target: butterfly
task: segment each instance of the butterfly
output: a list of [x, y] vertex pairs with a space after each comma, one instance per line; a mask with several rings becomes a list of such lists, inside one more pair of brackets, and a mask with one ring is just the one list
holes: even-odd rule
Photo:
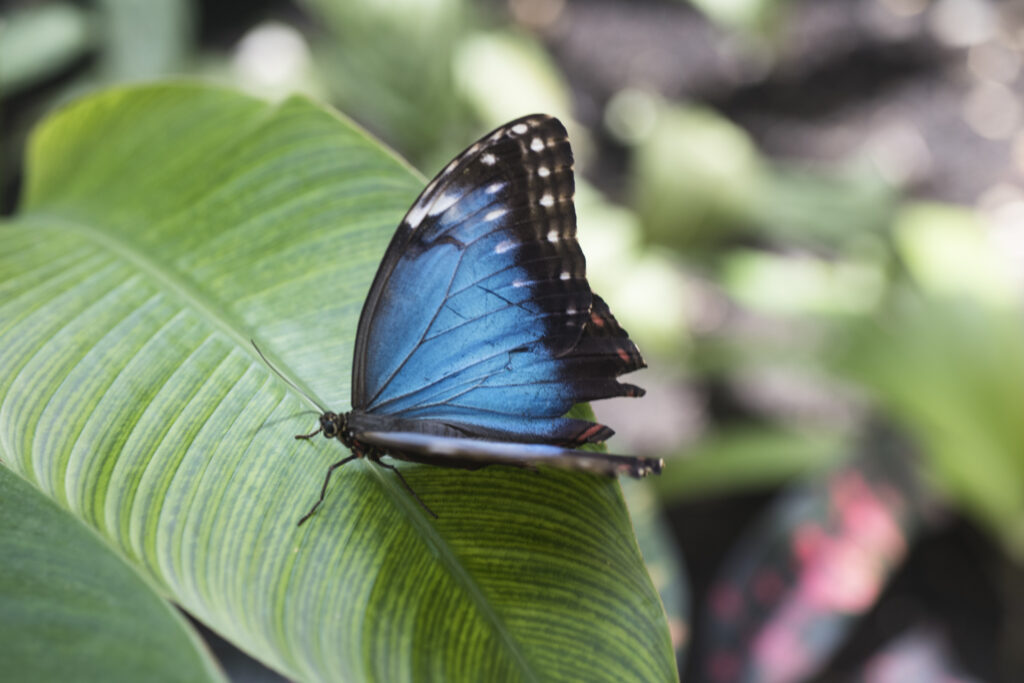
[[607, 426], [564, 416], [574, 404], [610, 397], [643, 395], [643, 388], [617, 381], [617, 376], [646, 366], [636, 346], [618, 324], [603, 300], [591, 291], [585, 275], [585, 259], [576, 238], [573, 158], [565, 127], [550, 115], [530, 115], [501, 126], [468, 147], [431, 180], [401, 221], [383, 257], [362, 309], [355, 342], [350, 412], [338, 413], [320, 408], [319, 428], [295, 438], [308, 439], [318, 434], [341, 441], [352, 453], [329, 467], [317, 501], [298, 524], [304, 523], [322, 503], [333, 471], [359, 457], [394, 471], [411, 494], [435, 517], [394, 466], [381, 457], [472, 470], [495, 463], [535, 469], [539, 465], [637, 477], [662, 470], [662, 460], [575, 450], [577, 446], [604, 441], [614, 433]]

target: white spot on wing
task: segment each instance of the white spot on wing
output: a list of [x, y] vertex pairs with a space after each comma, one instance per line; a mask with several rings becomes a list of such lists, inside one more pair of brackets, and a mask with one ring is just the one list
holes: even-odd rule
[[516, 288], [520, 288], [528, 284], [526, 281], [520, 280], [516, 280], [511, 284]]
[[427, 212], [427, 206], [420, 204], [418, 204], [409, 211], [405, 221], [412, 229], [417, 228], [422, 221]]
[[538, 175], [543, 178], [550, 176], [550, 171], [548, 167], [544, 166], [540, 166], [537, 170]]
[[503, 240], [494, 248], [494, 253], [501, 254], [506, 252], [516, 246], [516, 243], [510, 240]]
[[545, 145], [543, 141], [538, 137], [534, 137], [531, 142], [530, 148], [535, 152], [539, 152], [544, 149]]
[[486, 194], [494, 194], [501, 190], [504, 186], [504, 183], [494, 183], [486, 188]]
[[539, 201], [540, 206], [551, 207], [554, 203], [554, 197], [550, 194], [544, 194]]
[[516, 134], [520, 135], [526, 132], [529, 129], [525, 123], [518, 123], [511, 128], [511, 131]]
[[501, 217], [507, 213], [507, 210], [503, 209], [496, 209], [489, 212], [485, 215], [485, 221], [491, 221]]
[[455, 194], [443, 194], [431, 204], [428, 213], [432, 216], [440, 215], [458, 201], [459, 196]]
[[491, 153], [487, 152], [481, 156], [481, 162], [486, 165], [491, 166], [495, 164], [496, 160], [495, 156]]
[[562, 271], [560, 274], [560, 279], [564, 281], [569, 280], [571, 276], [570, 272], [566, 271]]
[[574, 307], [568, 307], [565, 312], [569, 315], [574, 315], [577, 313], [577, 309]]
[[548, 241], [554, 243], [559, 241], [560, 235], [557, 229], [551, 229], [547, 235]]

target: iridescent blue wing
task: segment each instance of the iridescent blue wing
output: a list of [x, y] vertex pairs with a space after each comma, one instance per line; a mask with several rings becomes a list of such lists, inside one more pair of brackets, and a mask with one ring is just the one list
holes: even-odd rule
[[[354, 353], [351, 421], [354, 431], [406, 431], [507, 441], [572, 445], [604, 440], [613, 433], [605, 426], [562, 417], [575, 403], [620, 395], [641, 395], [643, 390], [615, 379], [621, 374], [645, 366], [635, 346], [586, 282], [584, 258], [576, 239], [572, 155], [563, 124], [549, 116], [533, 115], [508, 123], [470, 146], [429, 183], [399, 226], [385, 254], [362, 311]], [[377, 428], [383, 415], [388, 417], [386, 430]]]

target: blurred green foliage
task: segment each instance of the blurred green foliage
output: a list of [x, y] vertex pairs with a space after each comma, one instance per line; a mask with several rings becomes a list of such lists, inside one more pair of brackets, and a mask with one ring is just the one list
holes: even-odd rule
[[933, 482], [1000, 536], [1009, 551], [1024, 559], [1024, 421], [1019, 418], [1024, 399], [1024, 331], [1010, 276], [985, 238], [984, 228], [975, 212], [955, 207], [931, 204], [907, 204], [894, 223], [895, 249], [908, 273], [894, 282], [886, 300], [853, 328], [838, 356], [838, 366], [851, 380], [868, 389], [881, 406], [910, 429], [922, 447]]
[[712, 110], [669, 103], [652, 96], [641, 96], [647, 101], [641, 106], [651, 121], [642, 131], [630, 134], [634, 150], [632, 173], [633, 202], [651, 239], [677, 248], [684, 256], [719, 249], [738, 234], [755, 232], [791, 245], [823, 249], [855, 247], [877, 233], [884, 232], [891, 221], [897, 199], [893, 190], [876, 174], [855, 165], [829, 168], [795, 168], [763, 158], [746, 132]]
[[184, 70], [193, 45], [192, 26], [194, 20], [192, 3], [185, 0], [98, 0], [90, 5], [54, 2], [16, 4], [0, 17], [0, 97], [10, 96], [54, 77], [76, 60], [90, 57], [90, 66], [63, 92], [73, 93], [102, 84], [157, 77]]
[[0, 25], [0, 95], [7, 95], [46, 78], [83, 54], [94, 45], [95, 40], [88, 14], [77, 6], [63, 3], [13, 10]]
[[[470, 21], [470, 8], [459, 0], [434, 0], [425, 3], [414, 0], [336, 2], [332, 0], [302, 0], [320, 30], [311, 37], [323, 76], [338, 107], [363, 122], [415, 161], [437, 163], [437, 150], [457, 141], [468, 122], [468, 111], [464, 99], [454, 95], [453, 59], [459, 36], [464, 34]], [[402, 49], [385, 49], [388, 42]]]
[[686, 0], [712, 19], [728, 27], [747, 34], [748, 38], [755, 35], [768, 35], [781, 20], [786, 4], [785, 0]]

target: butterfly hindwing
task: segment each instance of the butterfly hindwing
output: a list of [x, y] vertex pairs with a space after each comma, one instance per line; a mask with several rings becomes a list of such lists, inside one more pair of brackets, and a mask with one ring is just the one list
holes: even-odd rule
[[357, 435], [358, 440], [372, 443], [388, 450], [394, 457], [435, 465], [469, 469], [490, 464], [503, 464], [521, 467], [552, 466], [609, 475], [625, 474], [636, 477], [642, 477], [649, 473], [660, 473], [663, 465], [660, 459], [633, 457], [569, 449], [546, 444], [521, 444], [462, 438], [442, 437], [415, 432], [367, 432]]
[[416, 432], [455, 434], [496, 440], [573, 445], [606, 439], [612, 432], [604, 426], [561, 417], [577, 402], [619, 395], [639, 395], [643, 390], [617, 381], [618, 375], [644, 366], [640, 354], [600, 299], [591, 292], [585, 276], [585, 260], [576, 239], [572, 154], [563, 125], [551, 116], [534, 115], [511, 122], [473, 144], [432, 180], [407, 213], [389, 246], [367, 298], [359, 324], [353, 368], [353, 410], [393, 418], [397, 424], [413, 425]]

